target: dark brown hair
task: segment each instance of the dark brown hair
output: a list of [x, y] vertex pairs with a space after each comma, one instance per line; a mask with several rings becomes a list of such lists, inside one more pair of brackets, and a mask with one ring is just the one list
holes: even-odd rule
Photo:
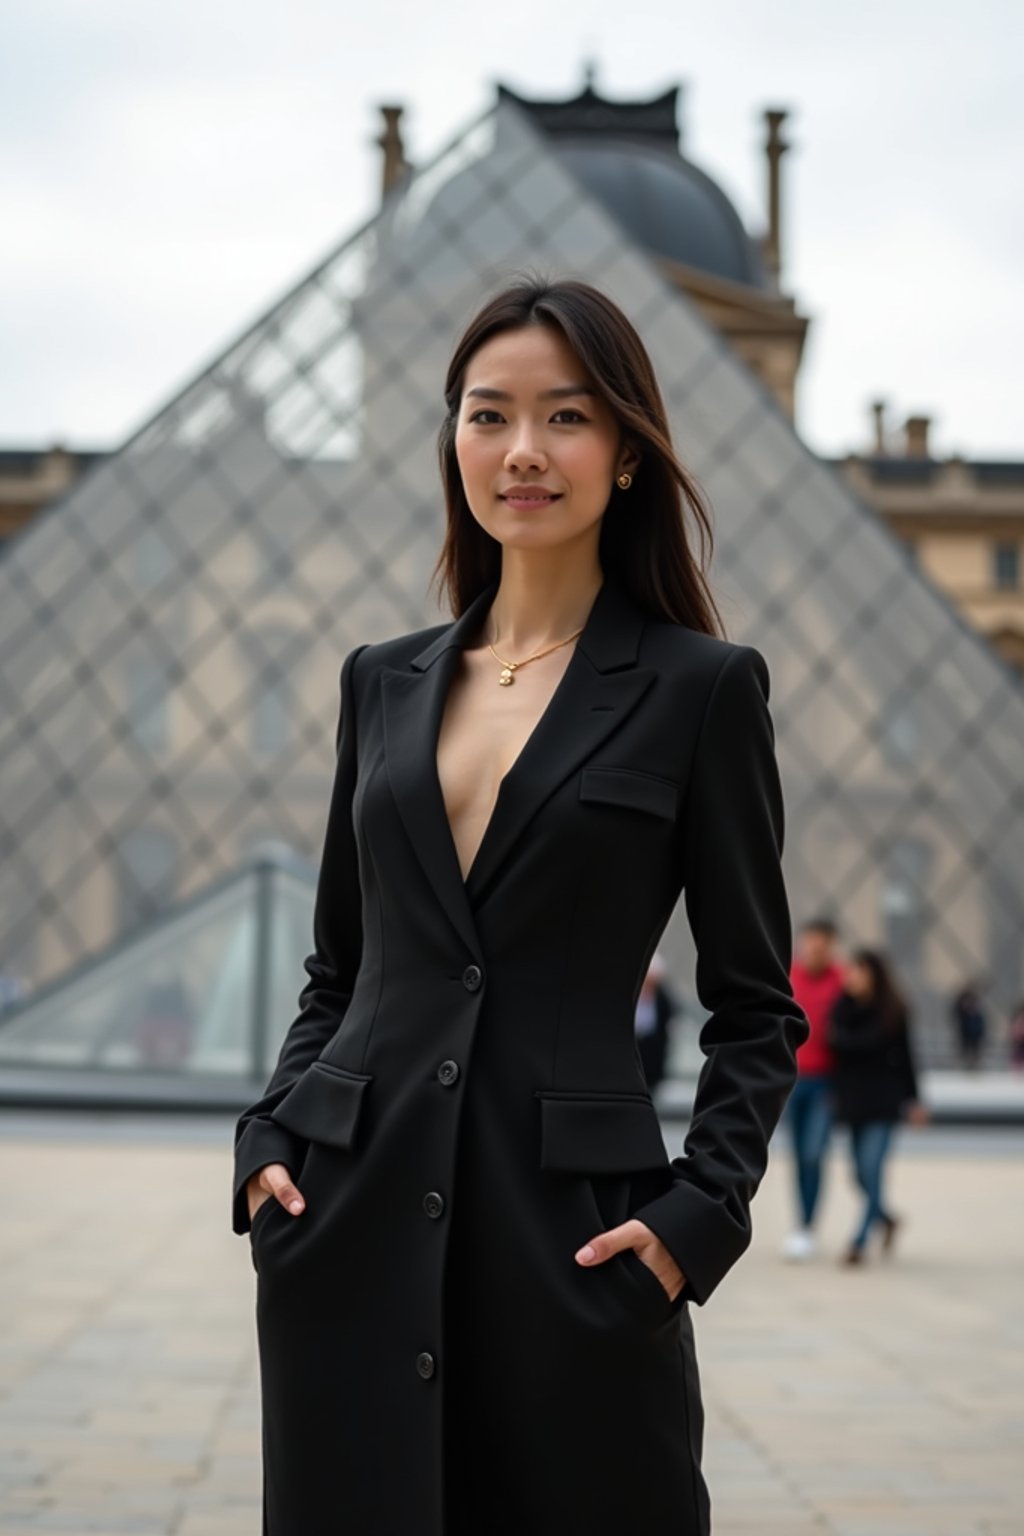
[[[620, 424], [624, 439], [641, 457], [627, 492], [614, 485], [602, 519], [598, 551], [600, 563], [649, 614], [707, 633], [724, 635], [724, 626], [704, 573], [713, 548], [713, 532], [704, 492], [676, 455], [661, 394], [647, 350], [629, 319], [609, 297], [580, 280], [550, 280], [527, 274], [489, 299], [472, 319], [455, 347], [445, 381], [446, 414], [437, 441], [447, 513], [446, 535], [431, 578], [440, 580], [453, 613], [458, 617], [481, 590], [501, 577], [501, 545], [475, 520], [467, 501], [454, 447], [467, 363], [482, 345], [501, 332], [539, 323], [560, 329]], [[700, 536], [701, 562], [691, 552], [686, 523], [687, 511], [695, 519]]]
[[884, 954], [879, 950], [863, 947], [855, 950], [851, 957], [852, 961], [866, 969], [872, 977], [872, 1003], [879, 1013], [886, 1027], [891, 1031], [896, 1032], [906, 1025], [909, 1010], [906, 1000], [896, 981], [892, 968]]

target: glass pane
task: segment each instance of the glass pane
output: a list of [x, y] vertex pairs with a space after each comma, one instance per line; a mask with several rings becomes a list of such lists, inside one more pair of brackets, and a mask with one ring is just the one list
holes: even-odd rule
[[255, 881], [248, 875], [219, 896], [212, 896], [129, 947], [90, 967], [87, 972], [34, 1002], [0, 1027], [0, 1060], [9, 1065], [115, 1071], [246, 1075], [250, 1068], [256, 921]]

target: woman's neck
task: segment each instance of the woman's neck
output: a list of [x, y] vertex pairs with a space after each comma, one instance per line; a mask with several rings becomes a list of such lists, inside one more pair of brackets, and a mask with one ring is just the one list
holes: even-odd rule
[[562, 641], [583, 627], [604, 578], [600, 565], [555, 568], [548, 564], [510, 560], [506, 552], [499, 585], [481, 631], [481, 644], [491, 643], [514, 658]]

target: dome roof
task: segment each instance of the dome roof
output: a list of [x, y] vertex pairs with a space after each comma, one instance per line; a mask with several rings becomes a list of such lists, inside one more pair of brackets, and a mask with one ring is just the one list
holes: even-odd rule
[[605, 207], [630, 237], [647, 250], [722, 278], [760, 288], [769, 286], [760, 256], [731, 202], [715, 182], [684, 157], [651, 146], [606, 139], [560, 137], [551, 146], [588, 192]]

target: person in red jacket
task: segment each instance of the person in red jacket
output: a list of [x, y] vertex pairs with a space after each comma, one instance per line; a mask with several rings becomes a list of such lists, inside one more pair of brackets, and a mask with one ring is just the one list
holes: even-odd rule
[[792, 1143], [799, 1225], [786, 1237], [782, 1252], [787, 1259], [801, 1260], [813, 1256], [817, 1247], [813, 1228], [821, 1190], [823, 1167], [834, 1119], [833, 1073], [834, 1060], [828, 1039], [830, 1011], [843, 990], [844, 970], [836, 954], [838, 931], [834, 921], [820, 916], [803, 923], [798, 936], [798, 951], [791, 964], [790, 977], [794, 997], [810, 1021], [810, 1034], [797, 1053], [798, 1078], [784, 1112]]

